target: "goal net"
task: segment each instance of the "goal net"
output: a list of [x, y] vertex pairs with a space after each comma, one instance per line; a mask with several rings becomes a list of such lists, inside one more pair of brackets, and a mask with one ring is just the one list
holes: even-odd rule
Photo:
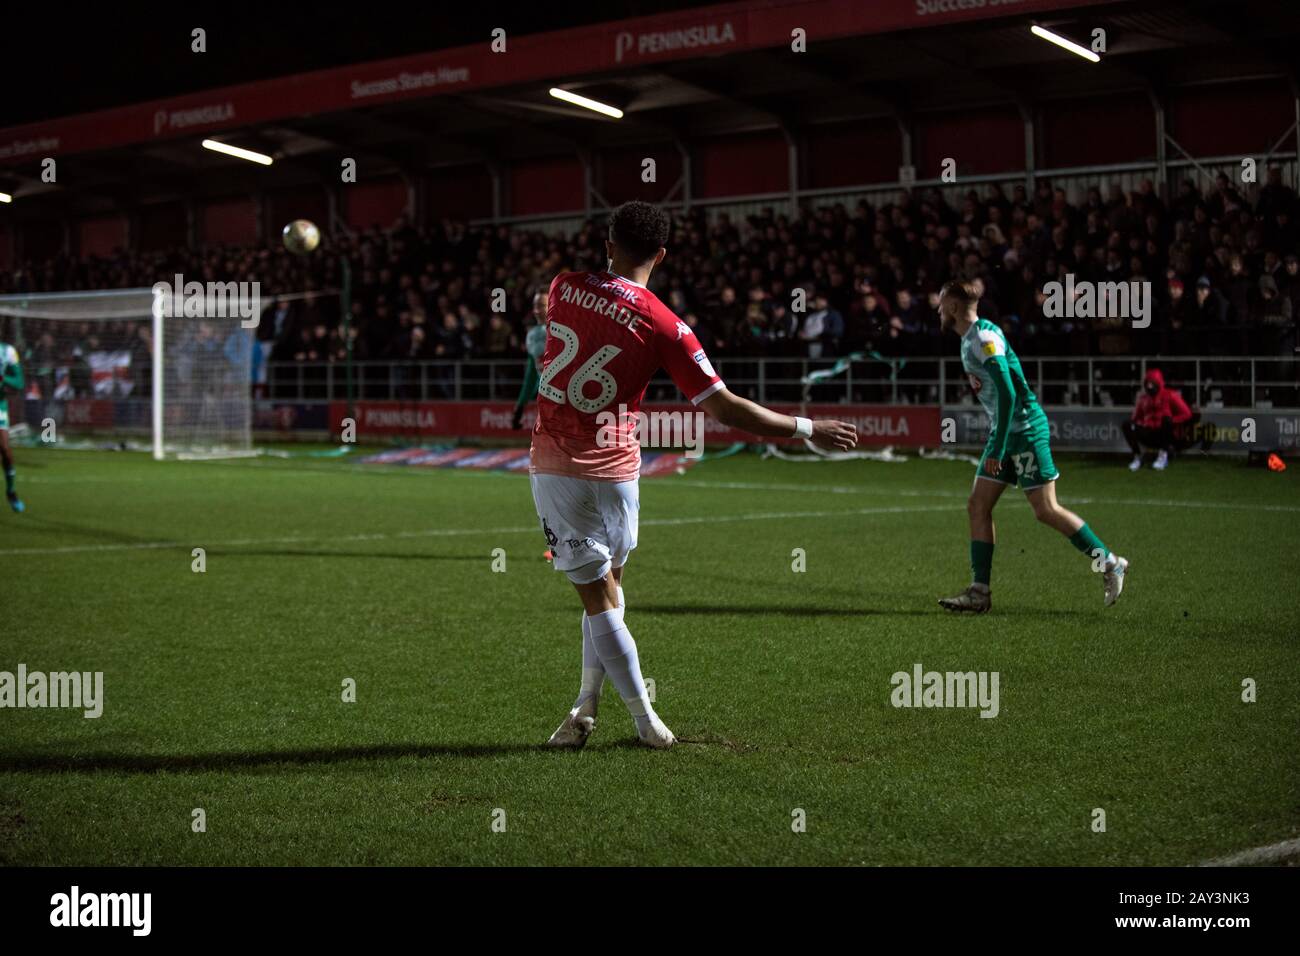
[[0, 340], [16, 346], [26, 379], [24, 402], [11, 401], [11, 414], [20, 405], [23, 413], [12, 416], [44, 438], [51, 430], [59, 442], [75, 437], [103, 444], [110, 439], [117, 447], [147, 443], [155, 458], [252, 455], [251, 369], [254, 329], [244, 328], [239, 316], [222, 317], [223, 308], [184, 309], [202, 315], [171, 314], [170, 299], [146, 289], [136, 289], [0, 296]]

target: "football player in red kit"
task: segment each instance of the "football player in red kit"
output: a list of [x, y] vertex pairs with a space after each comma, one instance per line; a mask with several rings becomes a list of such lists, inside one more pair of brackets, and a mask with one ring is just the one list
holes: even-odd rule
[[730, 393], [718, 376], [692, 330], [645, 287], [654, 268], [664, 259], [670, 226], [666, 213], [649, 203], [633, 201], [618, 207], [610, 217], [606, 271], [562, 273], [551, 284], [547, 314], [547, 336], [538, 391], [538, 416], [532, 437], [530, 475], [535, 506], [556, 568], [570, 578], [584, 604], [581, 689], [573, 708], [548, 742], [555, 747], [580, 748], [594, 729], [602, 683], [608, 676], [632, 714], [641, 741], [655, 748], [670, 748], [675, 738], [652, 708], [640, 670], [636, 645], [624, 620], [623, 567], [638, 538], [640, 446], [632, 434], [641, 399], [652, 375], [662, 366], [686, 397], [722, 424], [762, 437], [804, 437], [823, 449], [848, 450], [856, 445], [856, 431], [850, 423], [785, 416]]

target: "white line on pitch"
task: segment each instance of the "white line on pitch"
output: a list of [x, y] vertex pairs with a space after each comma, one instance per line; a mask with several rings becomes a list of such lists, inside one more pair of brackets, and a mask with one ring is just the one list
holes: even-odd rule
[[[825, 494], [915, 498], [968, 498], [969, 490], [943, 490], [933, 491], [891, 488], [865, 485], [835, 485], [726, 481], [710, 481], [671, 476], [646, 487], [671, 489], [675, 487], [708, 489], [798, 492], [805, 495]], [[1198, 500], [1079, 497], [1062, 494], [1060, 500], [1079, 505], [1090, 504], [1147, 507], [1176, 507], [1294, 513], [1300, 513], [1300, 506]], [[318, 465], [314, 467], [301, 467], [303, 463], [296, 462], [284, 469], [317, 472], [345, 470], [354, 473], [426, 474], [425, 469], [389, 468], [358, 462]], [[513, 474], [499, 472], [449, 468], [436, 470], [440, 473], [474, 477], [522, 477], [523, 473]], [[241, 467], [254, 466], [275, 467], [285, 460], [231, 459], [207, 463]]]
[[[538, 525], [516, 527], [431, 529], [415, 531], [359, 533], [351, 535], [308, 536], [300, 535], [263, 538], [249, 538], [203, 543], [200, 536], [189, 542], [163, 541], [92, 545], [71, 545], [55, 547], [1, 549], [0, 555], [47, 555], [120, 552], [138, 550], [155, 550], [201, 546], [209, 548], [238, 547], [274, 544], [299, 544], [317, 542], [350, 542], [483, 535], [539, 533]], [[833, 518], [851, 516], [905, 514], [955, 510], [953, 505], [909, 507], [900, 506], [827, 511], [791, 511], [653, 519], [640, 521], [642, 526], [670, 526], [770, 520]]]
[[[901, 489], [862, 485], [812, 485], [808, 484], [697, 480], [672, 476], [647, 487], [658, 489], [685, 488], [777, 492], [797, 492], [806, 496], [820, 494], [904, 498], [966, 499], [968, 490], [931, 490]], [[390, 477], [428, 475], [429, 470], [379, 466], [357, 462], [312, 463], [297, 461], [290, 463], [283, 459], [257, 459], [241, 458], [186, 463], [240, 468], [257, 467], [263, 475], [310, 473], [322, 475], [342, 472]], [[1286, 513], [1300, 513], [1300, 506], [1272, 504], [1197, 500], [1087, 497], [1078, 497], [1062, 493], [1061, 502], [1080, 506], [1092, 504], [1112, 506], [1187, 508]], [[442, 475], [456, 475], [469, 478], [501, 478], [523, 477], [523, 472], [518, 474], [452, 468], [435, 470]], [[133, 476], [122, 480], [147, 480]], [[28, 482], [43, 480], [33, 477]]]
[[[890, 497], [942, 498], [967, 498], [969, 491], [928, 491], [909, 489], [891, 489], [866, 486], [825, 486], [805, 484], [791, 484], [705, 481], [676, 478], [657, 484], [653, 487], [683, 487], [765, 491], [796, 491], [806, 495], [821, 493], [841, 495], [876, 495]], [[1077, 497], [1061, 494], [1061, 500], [1076, 504], [1092, 504], [1149, 507], [1177, 507], [1287, 512], [1300, 512], [1300, 506], [1173, 499], [1118, 499], [1098, 497]]]
[[1208, 867], [1254, 866], [1274, 863], [1300, 856], [1300, 837], [1269, 845], [1250, 849], [1234, 854], [1201, 863], [1200, 866]]

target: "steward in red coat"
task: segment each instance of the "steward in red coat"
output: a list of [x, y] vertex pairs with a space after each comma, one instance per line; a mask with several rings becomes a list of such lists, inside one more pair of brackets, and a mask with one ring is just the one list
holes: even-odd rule
[[1162, 471], [1168, 465], [1168, 452], [1173, 449], [1179, 436], [1185, 429], [1180, 427], [1193, 420], [1193, 413], [1177, 390], [1166, 387], [1162, 372], [1153, 367], [1146, 373], [1142, 390], [1130, 419], [1122, 428], [1134, 456], [1129, 469], [1136, 471], [1141, 467], [1144, 447], [1157, 450], [1158, 454], [1153, 467]]

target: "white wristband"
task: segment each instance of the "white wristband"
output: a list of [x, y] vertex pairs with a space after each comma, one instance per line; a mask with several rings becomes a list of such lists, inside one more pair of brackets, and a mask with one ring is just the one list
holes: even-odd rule
[[813, 431], [813, 424], [811, 419], [805, 417], [795, 416], [796, 425], [793, 437], [806, 439], [811, 438]]

